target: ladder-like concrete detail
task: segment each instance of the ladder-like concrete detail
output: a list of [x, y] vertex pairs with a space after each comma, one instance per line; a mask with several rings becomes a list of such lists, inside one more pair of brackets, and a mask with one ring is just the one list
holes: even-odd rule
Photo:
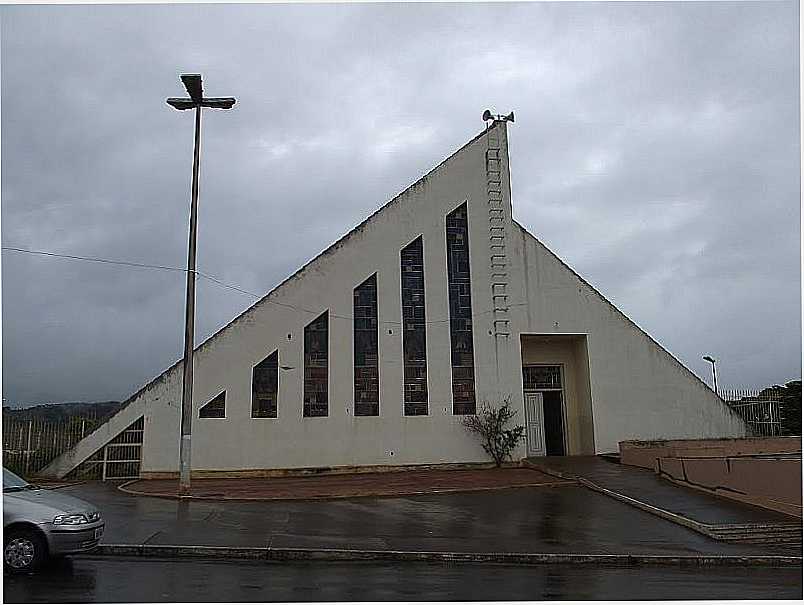
[[493, 331], [494, 337], [508, 339], [511, 333], [510, 328], [508, 288], [508, 263], [505, 225], [510, 223], [507, 219], [503, 191], [503, 152], [498, 128], [505, 128], [504, 123], [494, 122], [487, 131], [487, 149], [485, 153], [485, 161], [489, 222], [489, 242]]
[[60, 455], [38, 473], [39, 476], [60, 479], [64, 477], [82, 463], [100, 450], [137, 420], [145, 414], [145, 398], [139, 397], [129, 403], [94, 431], [82, 439], [74, 446]]

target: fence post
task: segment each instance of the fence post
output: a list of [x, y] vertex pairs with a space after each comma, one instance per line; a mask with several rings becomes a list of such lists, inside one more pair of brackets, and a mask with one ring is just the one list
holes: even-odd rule
[[32, 420], [28, 420], [27, 439], [27, 443], [25, 461], [25, 472], [26, 476], [28, 475], [30, 468], [31, 440]]
[[20, 421], [18, 425], [17, 438], [17, 462], [19, 466], [17, 468], [21, 471], [24, 467], [24, 452], [25, 426], [24, 421]]
[[106, 482], [107, 472], [108, 447], [104, 446], [103, 454], [102, 477], [102, 481]]

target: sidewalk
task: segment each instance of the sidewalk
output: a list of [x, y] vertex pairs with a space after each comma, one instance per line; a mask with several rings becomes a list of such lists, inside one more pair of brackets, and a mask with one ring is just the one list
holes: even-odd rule
[[123, 494], [113, 485], [94, 482], [62, 488], [63, 491], [97, 504], [107, 521], [102, 544], [132, 546], [145, 555], [148, 547], [168, 546], [246, 549], [273, 549], [299, 553], [343, 551], [375, 553], [446, 553], [446, 557], [479, 554], [541, 554], [688, 557], [734, 556], [759, 558], [776, 555], [801, 557], [800, 548], [721, 543], [578, 485], [567, 485], [410, 496], [302, 501], [236, 501], [180, 500]]
[[[300, 500], [413, 495], [439, 493], [482, 491], [494, 489], [565, 485], [573, 483], [529, 468], [503, 468], [499, 469], [455, 470], [408, 470], [404, 471], [316, 475], [299, 477], [207, 479], [194, 479], [191, 483], [192, 499], [231, 500]], [[177, 498], [178, 480], [137, 480], [123, 485], [120, 489], [131, 494]]]

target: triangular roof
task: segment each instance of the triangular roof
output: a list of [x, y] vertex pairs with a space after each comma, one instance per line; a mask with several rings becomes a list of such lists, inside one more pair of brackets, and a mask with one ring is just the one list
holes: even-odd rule
[[[211, 335], [195, 346], [194, 353], [199, 352], [209, 346], [219, 337], [248, 314], [265, 304], [271, 304], [270, 298], [281, 288], [287, 284], [301, 277], [315, 264], [337, 249], [347, 244], [352, 237], [359, 233], [379, 215], [389, 208], [400, 202], [409, 192], [428, 180], [459, 154], [483, 136], [491, 129], [497, 127], [505, 127], [503, 123], [495, 121], [446, 158], [422, 177], [418, 179], [372, 213], [364, 220], [304, 264], [296, 271], [277, 284], [263, 296], [248, 307]], [[182, 364], [183, 359], [179, 359], [169, 367], [134, 393], [122, 403], [121, 409], [162, 380], [168, 374]]]
[[[364, 220], [304, 264], [296, 271], [280, 282], [264, 295], [195, 347], [195, 352], [202, 351], [249, 314], [266, 304], [273, 304], [271, 298], [284, 286], [300, 278], [314, 266], [336, 250], [348, 244], [350, 240], [386, 210], [401, 202], [410, 191], [420, 186], [445, 167], [453, 159], [483, 136], [492, 128], [505, 127], [504, 123], [494, 122], [491, 126], [483, 130], [436, 166], [372, 213]], [[684, 372], [707, 389], [709, 388], [702, 380], [638, 325], [621, 311], [519, 222], [512, 220], [512, 224], [529, 238], [535, 241], [541, 248], [581, 282], [603, 302], [646, 338]], [[162, 381], [183, 362], [181, 358], [134, 393], [124, 401], [118, 414], [143, 394]], [[733, 414], [737, 414], [729, 407], [723, 404]], [[115, 418], [116, 414], [105, 421], [108, 422]], [[274, 304], [285, 306], [282, 302]]]

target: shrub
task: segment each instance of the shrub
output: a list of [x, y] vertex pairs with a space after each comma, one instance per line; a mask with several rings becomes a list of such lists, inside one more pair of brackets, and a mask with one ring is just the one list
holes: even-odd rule
[[479, 412], [475, 415], [467, 415], [462, 420], [464, 427], [470, 432], [475, 434], [480, 438], [483, 449], [492, 457], [496, 466], [500, 467], [507, 458], [511, 458], [513, 451], [525, 435], [525, 427], [520, 425], [509, 428], [505, 427], [517, 412], [511, 408], [510, 397], [504, 398], [500, 406], [496, 407], [492, 406], [487, 402], [483, 403]]

